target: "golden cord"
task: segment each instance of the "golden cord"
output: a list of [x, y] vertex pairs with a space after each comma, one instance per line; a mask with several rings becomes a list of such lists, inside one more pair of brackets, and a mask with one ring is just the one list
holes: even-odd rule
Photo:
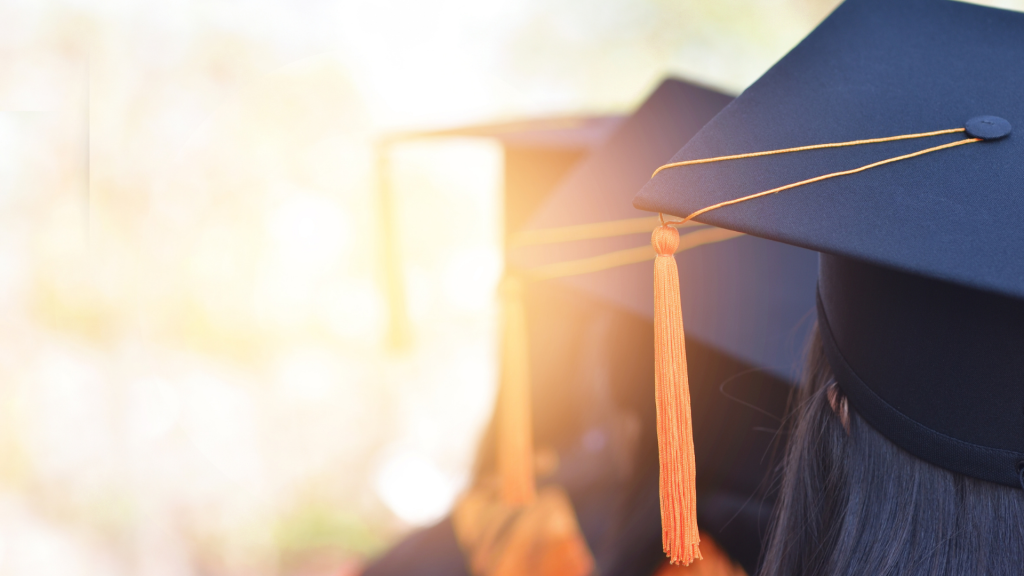
[[[681, 220], [665, 222], [660, 214], [662, 224], [677, 226], [685, 225], [698, 216], [720, 208], [744, 202], [808, 184], [840, 176], [853, 174], [883, 165], [962, 145], [981, 141], [983, 138], [968, 138], [887, 159], [849, 170], [835, 172], [816, 177], [705, 207], [690, 214]], [[660, 167], [653, 173], [652, 178], [664, 169], [706, 163], [817, 149], [876, 143], [962, 132], [966, 128], [957, 128], [932, 132], [857, 141], [816, 145], [769, 151], [671, 163]]]
[[[615, 251], [597, 256], [556, 263], [529, 269], [520, 272], [525, 279], [536, 281], [591, 273], [630, 264], [653, 260], [657, 256], [650, 244], [639, 247]], [[674, 252], [678, 253], [702, 245], [723, 241], [742, 235], [742, 233], [720, 228], [708, 228], [691, 232], [680, 237], [679, 246]]]
[[649, 234], [651, 229], [659, 225], [659, 217], [652, 216], [646, 217], [609, 221], [563, 227], [522, 231], [512, 235], [508, 243], [510, 247], [517, 247], [570, 242], [583, 240], [604, 238], [641, 233]]
[[751, 158], [786, 153], [869, 144], [895, 141], [928, 137], [961, 132], [966, 132], [964, 127], [929, 132], [870, 139], [859, 140], [836, 143], [829, 143], [750, 153], [675, 162], [661, 166], [652, 174], [652, 178], [662, 171], [671, 168], [738, 159]]

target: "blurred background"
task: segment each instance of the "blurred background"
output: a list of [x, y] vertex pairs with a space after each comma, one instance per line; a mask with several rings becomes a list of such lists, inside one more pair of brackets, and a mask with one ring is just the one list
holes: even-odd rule
[[[496, 286], [502, 272], [502, 147], [486, 139], [459, 137], [393, 141], [398, 134], [528, 118], [628, 113], [668, 73], [737, 94], [782, 56], [835, 7], [837, 0], [337, 0], [180, 0], [157, 3], [22, 0], [0, 3], [0, 575], [287, 576], [351, 575], [401, 535], [444, 516], [469, 477], [477, 441], [491, 414], [498, 376]], [[397, 300], [409, 321], [396, 337], [392, 313]], [[387, 279], [402, 277], [405, 293], [388, 292]], [[383, 202], [381, 173], [390, 181], [390, 198]], [[1024, 10], [1024, 2], [985, 3]]]

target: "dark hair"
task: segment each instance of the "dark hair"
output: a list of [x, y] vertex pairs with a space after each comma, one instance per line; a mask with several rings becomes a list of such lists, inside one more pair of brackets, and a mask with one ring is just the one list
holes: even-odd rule
[[834, 377], [825, 357], [817, 328], [810, 343], [804, 382], [797, 395], [778, 506], [761, 572], [761, 576], [844, 575], [1010, 575], [1024, 572], [1024, 494], [1021, 490], [967, 477], [939, 468], [912, 456], [883, 437], [849, 408], [848, 432], [833, 405], [841, 406], [844, 399], [834, 386]]

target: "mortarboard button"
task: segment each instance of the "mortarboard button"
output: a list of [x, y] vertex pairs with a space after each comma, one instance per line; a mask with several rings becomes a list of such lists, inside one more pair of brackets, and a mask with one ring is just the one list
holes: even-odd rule
[[995, 116], [978, 116], [967, 121], [965, 125], [966, 132], [969, 136], [986, 140], [993, 140], [1002, 138], [1010, 134], [1012, 127], [1008, 121], [1002, 118]]

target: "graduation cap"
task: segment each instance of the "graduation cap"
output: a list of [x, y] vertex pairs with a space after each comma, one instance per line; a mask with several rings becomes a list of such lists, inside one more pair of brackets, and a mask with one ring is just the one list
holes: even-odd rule
[[[390, 152], [393, 147], [409, 142], [450, 138], [475, 138], [493, 140], [501, 145], [503, 154], [503, 202], [506, 233], [520, 229], [528, 217], [551, 193], [562, 179], [582, 159], [611, 135], [622, 120], [618, 115], [584, 116], [572, 115], [465, 126], [454, 128], [391, 134], [377, 144], [377, 178], [381, 205], [383, 238], [382, 247], [389, 299], [391, 344], [401, 349], [409, 341], [403, 284], [394, 240], [390, 178]], [[413, 533], [374, 561], [364, 572], [367, 576], [384, 576], [394, 574], [452, 575], [467, 574], [468, 567], [456, 535], [451, 516], [436, 525]]]
[[[781, 416], [796, 373], [813, 310], [817, 257], [812, 251], [703, 226], [689, 226], [681, 240], [696, 248], [677, 253], [683, 312], [687, 322], [687, 348], [692, 376], [696, 460], [701, 472], [694, 490], [698, 499], [701, 528], [711, 534], [750, 573], [754, 573], [772, 499], [763, 489], [773, 461], [766, 453], [774, 438], [769, 429], [780, 426], [763, 409]], [[608, 304], [636, 318], [644, 334], [621, 340], [619, 353], [637, 356], [647, 369], [620, 375], [636, 397], [626, 402], [651, 408], [650, 418], [654, 429], [652, 325], [654, 285], [649, 263], [656, 256], [648, 241], [658, 219], [630, 206], [630, 196], [702, 126], [732, 100], [729, 96], [676, 79], [665, 80], [608, 140], [574, 168], [522, 231], [510, 238], [509, 266], [544, 291], [556, 283]], [[637, 481], [642, 492], [628, 502], [616, 537], [623, 541], [609, 550], [597, 549], [602, 574], [648, 573], [664, 560], [658, 501], [657, 448], [652, 431], [650, 469], [640, 462]], [[643, 499], [653, 491], [653, 508]]]
[[792, 51], [720, 113], [641, 190], [634, 203], [637, 208], [696, 221], [820, 252], [816, 313], [826, 355], [842, 390], [865, 421], [894, 443], [919, 458], [950, 471], [1007, 486], [1024, 485], [1024, 240], [1024, 141], [1010, 130], [1024, 121], [1024, 15], [945, 0], [848, 0]]
[[405, 348], [410, 340], [405, 300], [404, 282], [401, 274], [394, 230], [390, 156], [392, 148], [407, 142], [452, 138], [477, 138], [493, 140], [501, 144], [503, 153], [504, 222], [506, 233], [518, 230], [572, 167], [608, 137], [623, 119], [617, 115], [594, 116], [571, 115], [474, 125], [451, 128], [390, 134], [377, 144], [376, 156], [377, 160], [376, 176], [381, 212], [382, 258], [389, 308], [389, 343], [395, 349]]

